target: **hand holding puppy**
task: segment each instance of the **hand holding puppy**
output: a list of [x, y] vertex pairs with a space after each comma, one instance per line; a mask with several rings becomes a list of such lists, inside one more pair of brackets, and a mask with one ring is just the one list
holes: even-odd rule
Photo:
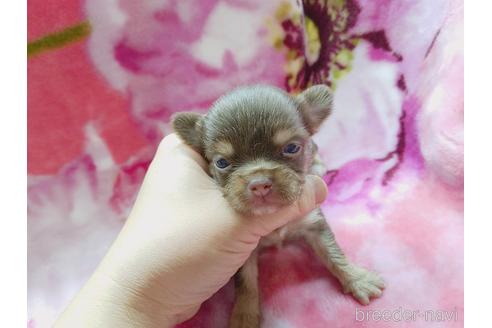
[[215, 182], [206, 172], [207, 164], [200, 155], [171, 134], [163, 140], [148, 171], [131, 214], [117, 239], [91, 278], [57, 322], [57, 327], [96, 327], [109, 326], [124, 327], [128, 326], [163, 327], [170, 326], [190, 318], [197, 312], [201, 304], [223, 286], [245, 262], [257, 245], [260, 239], [279, 227], [312, 211], [325, 199], [327, 192], [325, 184], [319, 177], [308, 175], [300, 198], [292, 204], [272, 214], [246, 217], [232, 209]]

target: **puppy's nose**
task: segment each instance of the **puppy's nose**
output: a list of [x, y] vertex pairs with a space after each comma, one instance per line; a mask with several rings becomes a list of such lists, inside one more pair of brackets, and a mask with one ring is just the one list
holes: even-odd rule
[[254, 178], [249, 182], [248, 187], [252, 194], [256, 196], [261, 197], [265, 196], [271, 191], [272, 187], [272, 181], [269, 179], [265, 177], [257, 177], [259, 178]]

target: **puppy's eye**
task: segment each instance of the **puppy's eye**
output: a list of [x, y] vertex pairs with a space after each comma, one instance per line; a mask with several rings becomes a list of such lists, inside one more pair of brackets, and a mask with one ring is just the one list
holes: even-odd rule
[[292, 155], [298, 153], [301, 149], [301, 145], [295, 143], [291, 143], [284, 146], [283, 150], [283, 154], [288, 155]]
[[221, 158], [215, 161], [215, 165], [220, 169], [223, 169], [229, 166], [231, 164], [228, 161], [223, 158]]

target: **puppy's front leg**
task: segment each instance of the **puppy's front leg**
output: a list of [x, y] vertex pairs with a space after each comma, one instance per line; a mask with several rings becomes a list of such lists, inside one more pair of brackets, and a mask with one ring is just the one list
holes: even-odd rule
[[312, 224], [305, 238], [330, 271], [339, 281], [342, 285], [344, 293], [351, 293], [356, 300], [365, 305], [369, 303], [370, 298], [380, 296], [384, 287], [384, 281], [377, 273], [369, 271], [352, 263], [349, 262], [336, 242], [334, 235], [320, 210], [319, 209], [309, 214], [312, 215]]
[[260, 306], [258, 284], [258, 268], [257, 251], [255, 251], [236, 274], [235, 279], [235, 302], [230, 322], [230, 328], [255, 328], [259, 327], [260, 321]]

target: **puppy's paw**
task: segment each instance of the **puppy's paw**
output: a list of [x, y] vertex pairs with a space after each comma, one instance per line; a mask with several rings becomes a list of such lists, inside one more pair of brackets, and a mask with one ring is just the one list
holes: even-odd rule
[[353, 266], [351, 274], [351, 278], [343, 285], [344, 293], [350, 293], [358, 301], [362, 304], [365, 305], [369, 304], [371, 298], [379, 297], [382, 293], [382, 291], [385, 287], [384, 281], [377, 273], [369, 271], [363, 268]]
[[231, 318], [229, 327], [232, 328], [259, 328], [260, 326], [260, 315], [255, 313], [241, 312], [234, 312]]

